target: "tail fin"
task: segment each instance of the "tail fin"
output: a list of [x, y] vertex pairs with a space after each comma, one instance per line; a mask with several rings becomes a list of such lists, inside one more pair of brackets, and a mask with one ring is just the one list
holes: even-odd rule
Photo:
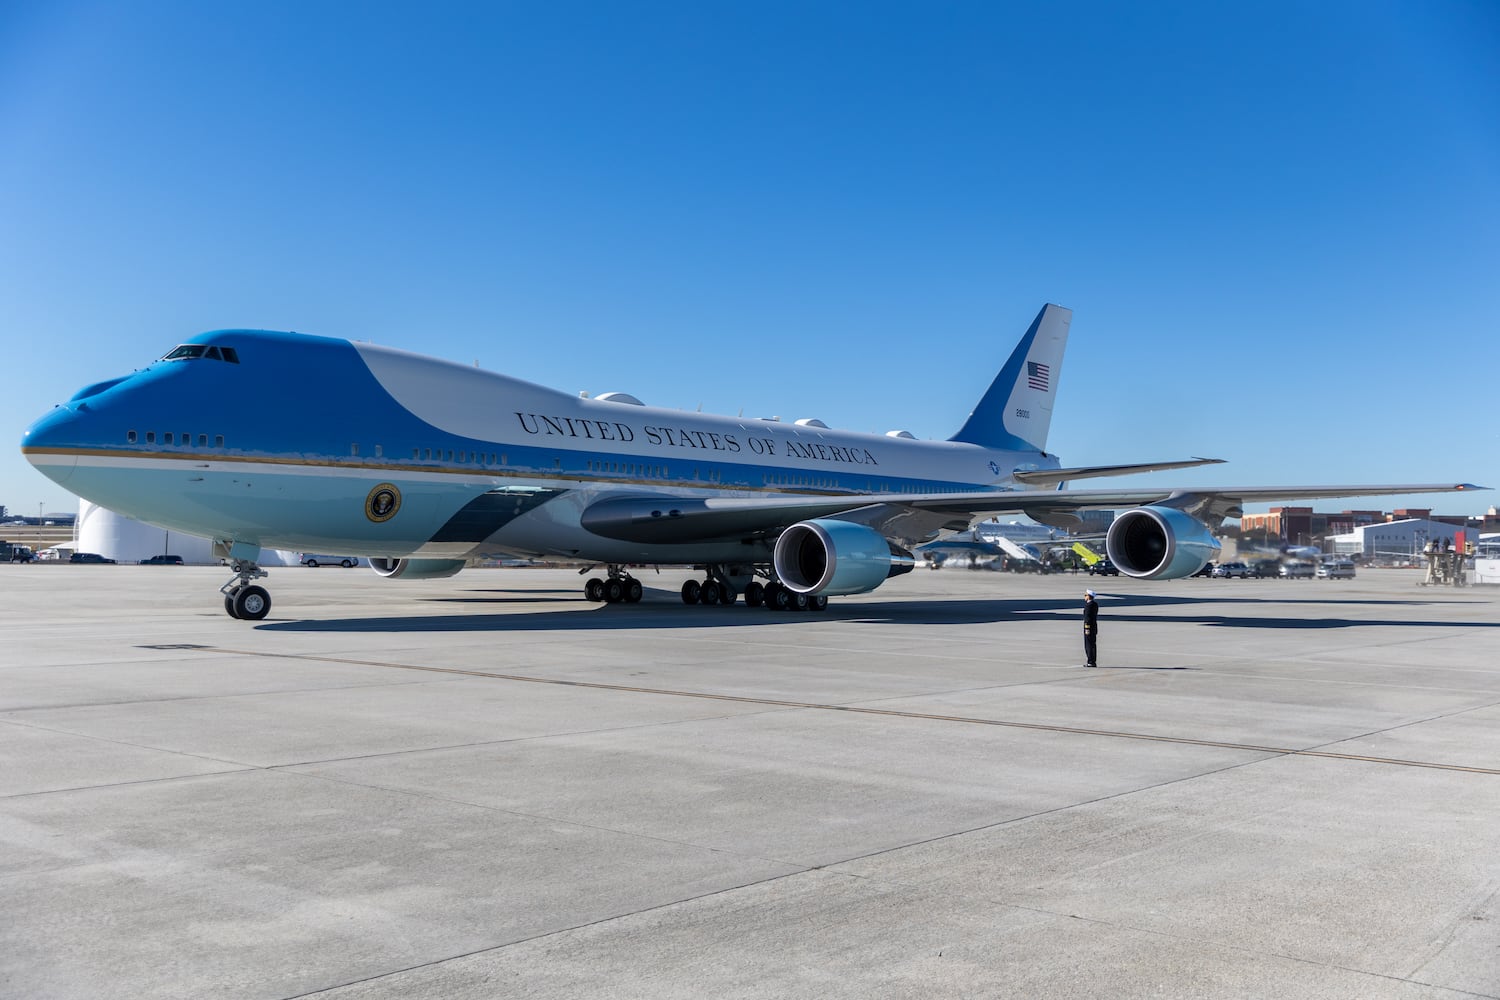
[[964, 425], [950, 440], [999, 449], [1044, 451], [1045, 447], [1072, 314], [1070, 309], [1047, 303], [1042, 309]]

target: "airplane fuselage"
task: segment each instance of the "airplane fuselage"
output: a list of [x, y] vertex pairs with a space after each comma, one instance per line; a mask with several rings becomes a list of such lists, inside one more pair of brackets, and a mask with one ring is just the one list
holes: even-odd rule
[[774, 421], [718, 416], [579, 397], [488, 371], [388, 348], [300, 334], [231, 330], [205, 334], [132, 376], [86, 388], [29, 428], [22, 446], [33, 465], [71, 491], [107, 508], [178, 531], [270, 548], [357, 552], [369, 556], [462, 559], [476, 554], [558, 556], [614, 563], [763, 561], [773, 540], [703, 540], [661, 544], [602, 537], [582, 525], [583, 512], [603, 498], [639, 496], [696, 498], [792, 495], [921, 494], [1011, 489], [1013, 471], [1058, 468], [1057, 458], [1037, 451], [1007, 451], [954, 441], [925, 441]]

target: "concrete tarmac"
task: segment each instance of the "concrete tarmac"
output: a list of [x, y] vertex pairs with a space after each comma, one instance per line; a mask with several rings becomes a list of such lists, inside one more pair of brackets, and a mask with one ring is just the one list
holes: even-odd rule
[[[635, 607], [586, 604], [574, 571], [474, 569], [444, 581], [382, 581], [365, 569], [273, 569], [271, 617], [259, 624], [228, 619], [217, 591], [228, 571], [207, 568], [0, 565], [0, 997], [20, 998], [914, 997], [1447, 998], [1500, 995], [1500, 590], [1420, 588], [1416, 571], [1363, 571], [1355, 581], [1127, 580], [922, 569], [816, 615], [682, 605], [682, 572], [642, 572], [647, 599]], [[1086, 585], [1101, 592], [1101, 669], [1082, 668], [1079, 604]]]

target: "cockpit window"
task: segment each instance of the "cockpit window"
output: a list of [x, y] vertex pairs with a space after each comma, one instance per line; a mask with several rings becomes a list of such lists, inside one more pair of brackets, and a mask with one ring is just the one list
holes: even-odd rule
[[163, 361], [203, 359], [229, 362], [235, 364], [240, 364], [236, 349], [229, 347], [208, 346], [195, 344], [185, 344], [179, 346], [159, 360]]

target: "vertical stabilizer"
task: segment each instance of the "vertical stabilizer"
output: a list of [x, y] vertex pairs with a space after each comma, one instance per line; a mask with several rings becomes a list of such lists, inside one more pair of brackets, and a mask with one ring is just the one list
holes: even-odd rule
[[964, 425], [950, 440], [999, 449], [1044, 451], [1046, 444], [1072, 313], [1071, 309], [1049, 304], [1044, 306]]

